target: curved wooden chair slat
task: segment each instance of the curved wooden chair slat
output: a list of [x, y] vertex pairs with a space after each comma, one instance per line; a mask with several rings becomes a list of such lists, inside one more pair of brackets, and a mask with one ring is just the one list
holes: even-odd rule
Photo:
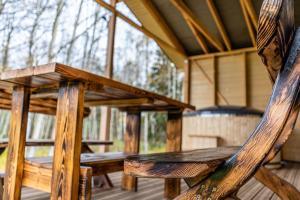
[[[199, 196], [202, 199], [220, 199], [226, 197], [235, 191], [252, 176], [267, 157], [268, 154], [280, 136], [285, 127], [292, 129], [295, 122], [288, 120], [299, 112], [299, 97], [300, 75], [300, 55], [297, 54], [300, 50], [300, 29], [298, 29], [287, 61], [283, 69], [280, 73], [275, 84], [269, 104], [261, 121], [251, 136], [239, 152], [233, 156], [224, 164], [220, 167], [211, 175], [199, 184], [185, 192], [176, 199], [193, 199]], [[285, 126], [288, 121], [291, 126]]]
[[294, 15], [294, 0], [264, 0], [260, 13], [258, 30], [257, 43], [258, 53], [261, 57], [263, 62], [268, 70], [271, 80], [274, 83], [279, 72], [285, 61], [286, 56], [291, 43], [293, 39], [295, 30]]

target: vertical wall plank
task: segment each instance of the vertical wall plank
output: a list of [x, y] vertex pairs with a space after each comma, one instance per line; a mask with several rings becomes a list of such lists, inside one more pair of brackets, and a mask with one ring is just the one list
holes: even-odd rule
[[[166, 151], [168, 152], [172, 152], [181, 151], [182, 143], [182, 113], [180, 112], [176, 112], [174, 113], [170, 112], [168, 113], [167, 132]], [[180, 179], [166, 179], [165, 182], [165, 198], [169, 199], [173, 199], [174, 198], [180, 194]]]
[[78, 198], [80, 163], [80, 158], [82, 134], [83, 115], [84, 105], [84, 87], [82, 83], [76, 82], [67, 82], [61, 84], [60, 87], [58, 97], [56, 121], [56, 128], [55, 143], [54, 156], [51, 191], [51, 199], [53, 200], [64, 199], [77, 200]]
[[8, 150], [7, 161], [6, 166], [5, 181], [4, 194], [3, 199], [8, 200], [16, 200], [21, 198], [21, 192], [23, 171], [25, 147], [27, 125], [28, 117], [30, 93], [30, 89], [23, 87], [16, 87], [13, 89], [12, 100], [12, 110], [11, 116], [9, 137]]
[[[133, 112], [129, 111], [128, 113], [127, 111], [126, 124], [126, 131], [124, 137], [124, 153], [133, 154], [137, 154], [139, 153], [140, 143], [140, 130], [141, 124], [140, 126], [141, 120], [141, 113], [139, 112]], [[137, 182], [138, 182], [136, 177], [129, 176], [127, 175], [123, 175], [122, 182], [122, 189], [124, 189], [130, 191], [137, 191]]]

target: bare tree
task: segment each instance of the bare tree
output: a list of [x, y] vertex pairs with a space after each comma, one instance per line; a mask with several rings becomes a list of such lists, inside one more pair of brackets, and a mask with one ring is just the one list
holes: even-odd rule
[[82, 9], [83, 1], [85, 0], [81, 0], [80, 3], [78, 10], [76, 13], [77, 13], [74, 23], [73, 28], [73, 30], [68, 50], [67, 51], [66, 63], [70, 63], [70, 59], [72, 54], [73, 47], [75, 42], [75, 39], [74, 39], [76, 36], [78, 26], [81, 13]]
[[33, 64], [34, 59], [33, 52], [32, 53], [35, 40], [35, 34], [37, 30], [39, 23], [39, 21], [42, 15], [46, 9], [48, 5], [48, 0], [45, 3], [45, 5], [41, 5], [39, 1], [39, 3], [37, 3], [37, 11], [35, 16], [34, 21], [29, 34], [29, 39], [28, 44], [29, 42], [28, 51], [28, 56], [26, 64], [28, 66], [32, 66]]
[[51, 62], [54, 56], [53, 53], [54, 44], [56, 39], [58, 26], [59, 19], [62, 13], [64, 5], [65, 5], [64, 0], [58, 0], [56, 4], [56, 12], [55, 17], [53, 21], [52, 28], [51, 39], [49, 44], [48, 53], [48, 62]]

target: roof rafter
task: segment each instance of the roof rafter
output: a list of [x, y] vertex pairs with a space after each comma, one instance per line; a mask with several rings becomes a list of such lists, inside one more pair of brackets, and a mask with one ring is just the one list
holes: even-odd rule
[[219, 31], [227, 49], [230, 50], [232, 50], [231, 43], [228, 35], [221, 19], [220, 15], [219, 15], [215, 5], [213, 1], [214, 0], [206, 0], [209, 10], [214, 20]]
[[104, 1], [105, 0], [95, 0], [95, 2], [96, 2], [103, 7], [111, 12], [115, 12], [117, 16], [118, 17], [130, 25], [143, 33], [147, 36], [153, 39], [163, 47], [166, 49], [170, 49], [169, 50], [177, 53], [185, 57], [187, 57], [186, 54], [179, 49], [175, 48], [171, 45], [163, 40], [159, 37], [154, 34], [142, 26], [139, 25], [134, 22], [129, 18], [120, 12], [112, 6]]
[[172, 43], [177, 49], [180, 49], [180, 51], [185, 52], [185, 51], [182, 45], [179, 41], [177, 37], [174, 33], [169, 26], [166, 21], [160, 13], [155, 6], [152, 1], [146, 0], [140, 0], [141, 2], [149, 12], [151, 15], [151, 17], [153, 17], [163, 31]]
[[255, 48], [256, 45], [256, 40], [255, 33], [252, 26], [249, 15], [248, 15], [245, 4], [244, 0], [240, 0], [240, 4], [242, 9], [243, 14], [247, 27], [250, 37], [252, 43]]
[[187, 19], [186, 21], [188, 25], [195, 37], [198, 43], [201, 47], [204, 53], [208, 54], [209, 52], [209, 50], [204, 40], [204, 39], [200, 33], [199, 35], [199, 33], [192, 23]]
[[185, 4], [182, 0], [170, 0], [171, 2], [177, 9], [182, 15], [185, 18], [183, 19], [188, 19], [201, 34], [216, 48], [220, 51], [224, 51], [224, 49], [222, 43], [208, 31], [208, 30], [202, 23], [193, 13]]
[[248, 12], [252, 21], [252, 23], [256, 30], [258, 29], [258, 17], [256, 12], [254, 8], [252, 0], [244, 0], [244, 2], [246, 9]]

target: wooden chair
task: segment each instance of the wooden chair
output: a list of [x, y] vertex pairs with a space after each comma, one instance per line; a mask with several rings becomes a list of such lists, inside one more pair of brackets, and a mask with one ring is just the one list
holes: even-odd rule
[[[237, 199], [236, 194], [240, 187], [249, 180], [253, 175], [258, 180], [268, 187], [282, 199], [300, 199], [300, 194], [295, 187], [291, 185], [262, 166], [274, 157], [288, 138], [292, 131], [297, 118], [300, 106], [300, 28], [295, 31], [294, 24], [294, 0], [264, 0], [260, 14], [258, 34], [258, 52], [267, 68], [274, 86], [272, 95], [262, 120], [249, 138], [241, 148], [223, 148], [199, 150], [186, 152], [154, 154], [128, 157], [125, 161], [125, 173], [129, 175], [145, 177], [170, 178], [183, 178], [190, 188], [176, 198], [181, 200], [186, 199], [206, 199], [208, 200], [230, 198]], [[173, 197], [180, 193], [176, 192]]]

